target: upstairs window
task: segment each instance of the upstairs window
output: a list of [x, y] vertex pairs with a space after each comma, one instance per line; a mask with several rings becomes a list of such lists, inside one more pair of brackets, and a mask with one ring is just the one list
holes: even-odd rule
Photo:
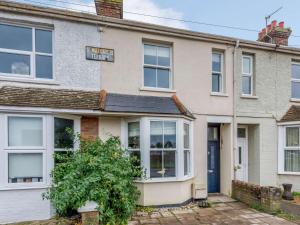
[[249, 55], [243, 55], [242, 62], [242, 94], [245, 95], [253, 95], [253, 56]]
[[213, 52], [212, 57], [212, 92], [215, 93], [219, 93], [223, 92], [223, 66], [224, 54], [221, 52]]
[[52, 60], [53, 56], [52, 47], [52, 31], [35, 28], [15, 26], [13, 25], [0, 24], [0, 75], [10, 77], [30, 78], [45, 79], [53, 79], [53, 64]]
[[144, 86], [146, 87], [159, 88], [171, 89], [172, 87], [172, 83], [171, 62], [171, 48], [166, 46], [161, 46], [146, 44], [144, 44]]
[[300, 99], [300, 63], [296, 62], [294, 62], [292, 63], [291, 80], [291, 97], [293, 98]]

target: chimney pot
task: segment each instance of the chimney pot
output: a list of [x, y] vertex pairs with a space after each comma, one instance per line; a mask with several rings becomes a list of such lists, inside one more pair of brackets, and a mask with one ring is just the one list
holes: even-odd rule
[[276, 27], [277, 25], [277, 21], [275, 20], [273, 20], [271, 24], [272, 24], [272, 27]]
[[284, 21], [283, 21], [279, 23], [279, 27], [282, 28], [284, 28]]

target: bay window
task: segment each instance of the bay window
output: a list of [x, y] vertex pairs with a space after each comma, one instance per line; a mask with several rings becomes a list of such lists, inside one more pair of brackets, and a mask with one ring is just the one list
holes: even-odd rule
[[167, 46], [147, 44], [144, 44], [144, 87], [163, 88], [167, 89], [171, 89], [172, 88], [172, 84], [171, 61], [171, 48]]
[[175, 179], [179, 179], [192, 176], [191, 169], [191, 157], [192, 145], [190, 139], [191, 131], [189, 122], [184, 122], [184, 119], [164, 119], [143, 117], [139, 119], [139, 122], [127, 122], [127, 146], [131, 155], [137, 156], [140, 160], [142, 168], [145, 170], [146, 179], [154, 180]]
[[23, 27], [14, 25], [0, 24], [0, 75], [8, 77], [33, 78], [44, 79], [53, 79], [53, 72], [52, 31], [42, 29], [27, 27]]
[[8, 174], [8, 183], [30, 183], [43, 182], [43, 160], [45, 152], [44, 133], [44, 118], [37, 116], [29, 116], [9, 115], [6, 120], [7, 128], [7, 135], [6, 146], [5, 150], [7, 154]]

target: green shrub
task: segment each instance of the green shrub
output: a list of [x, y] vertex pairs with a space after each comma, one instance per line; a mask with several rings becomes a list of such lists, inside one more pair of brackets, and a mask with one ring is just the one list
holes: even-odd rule
[[134, 185], [134, 177], [141, 177], [142, 171], [140, 167], [136, 165], [136, 158], [129, 157], [127, 152], [120, 146], [120, 142], [118, 138], [111, 138], [105, 142], [100, 140], [92, 141], [80, 141], [80, 149], [71, 154], [56, 155], [55, 157], [58, 162], [52, 173], [53, 183], [48, 192], [44, 194], [44, 198], [50, 199], [53, 203], [59, 215], [65, 215], [72, 210], [76, 210], [82, 206], [88, 201], [94, 201], [99, 204], [100, 222], [103, 224], [127, 224], [127, 221], [134, 211], [139, 194], [138, 190]]
[[294, 197], [299, 196], [300, 196], [300, 192], [293, 192], [293, 196], [296, 196]]

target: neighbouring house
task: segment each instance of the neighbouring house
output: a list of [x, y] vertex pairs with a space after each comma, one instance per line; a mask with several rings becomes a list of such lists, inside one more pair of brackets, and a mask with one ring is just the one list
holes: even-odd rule
[[[50, 202], [42, 199], [41, 195], [51, 183], [50, 172], [55, 164], [53, 153], [64, 154], [64, 148], [76, 149], [76, 145], [64, 131], [68, 126], [86, 138], [100, 138], [104, 140], [111, 136], [119, 136], [123, 146], [129, 149], [130, 153], [140, 158], [141, 163], [145, 170], [145, 178], [137, 179], [136, 184], [141, 193], [138, 204], [146, 206], [177, 205], [185, 204], [194, 199], [204, 199], [211, 193], [231, 194], [231, 180], [240, 179], [260, 184], [279, 185], [290, 177], [277, 174], [277, 124], [284, 126], [292, 121], [297, 121], [297, 108], [293, 107], [286, 117], [282, 117], [290, 105], [290, 86], [291, 68], [297, 60], [300, 50], [276, 44], [250, 41], [184, 30], [127, 20], [123, 19], [123, 0], [96, 0], [95, 5], [98, 15], [87, 14], [32, 5], [0, 1], [0, 199], [0, 224], [27, 220], [48, 219], [56, 213]], [[279, 143], [279, 153], [287, 152], [287, 168], [297, 170], [293, 163], [298, 159], [296, 146], [283, 149]], [[297, 130], [293, 129], [290, 141], [295, 144]], [[293, 74], [296, 79], [298, 67], [293, 67]], [[274, 42], [261, 35], [262, 41]], [[281, 44], [287, 44], [287, 40], [281, 40]], [[247, 61], [252, 69], [247, 70]], [[247, 82], [252, 92], [248, 93]]]
[[250, 48], [247, 46], [240, 46], [237, 50], [236, 58], [237, 62], [236, 66], [235, 77], [236, 82], [235, 89], [235, 112], [237, 128], [237, 138], [235, 156], [235, 179], [267, 186], [271, 185], [281, 187], [283, 183], [292, 183], [295, 191], [300, 191], [300, 164], [299, 121], [300, 85], [299, 81], [300, 75], [300, 50], [288, 46], [288, 40], [291, 33], [291, 29], [286, 27], [283, 22], [272, 21], [270, 25], [259, 33], [259, 45], [264, 45], [264, 48]]

